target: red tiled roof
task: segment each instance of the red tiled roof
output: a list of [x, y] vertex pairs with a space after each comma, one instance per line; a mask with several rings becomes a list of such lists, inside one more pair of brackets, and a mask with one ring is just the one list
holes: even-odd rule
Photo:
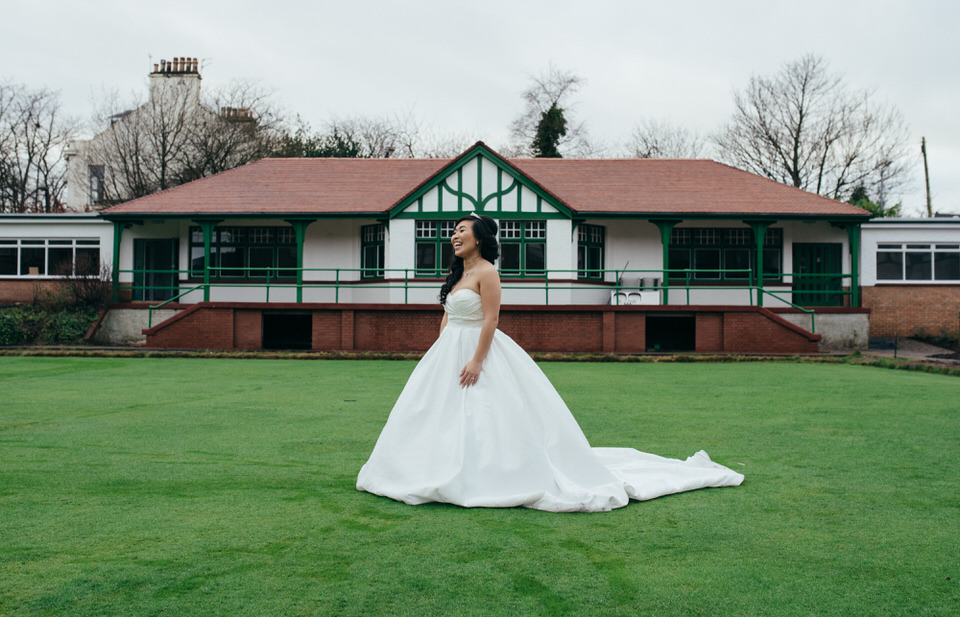
[[862, 209], [792, 187], [710, 160], [644, 159], [510, 159], [510, 163], [578, 212], [597, 213], [603, 212], [620, 213], [682, 214], [835, 215], [868, 215]]
[[104, 214], [214, 214], [227, 213], [244, 214], [381, 213], [387, 211], [404, 195], [450, 162], [446, 159], [351, 159], [329, 158], [278, 158], [265, 159], [206, 178], [201, 179], [109, 208]]
[[[583, 213], [716, 215], [869, 216], [863, 209], [810, 193], [709, 160], [629, 159], [506, 159], [511, 164], [574, 211]], [[311, 159], [267, 159], [112, 207], [104, 212], [109, 215], [160, 214], [384, 214], [452, 161], [448, 159], [351, 159], [315, 158]]]

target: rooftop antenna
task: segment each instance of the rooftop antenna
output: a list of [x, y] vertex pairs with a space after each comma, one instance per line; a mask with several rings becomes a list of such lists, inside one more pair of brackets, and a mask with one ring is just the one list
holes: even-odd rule
[[930, 186], [927, 154], [925, 141], [925, 137], [922, 137], [921, 145], [921, 149], [923, 157], [926, 191], [926, 203], [927, 217], [933, 218], [931, 194], [930, 193]]

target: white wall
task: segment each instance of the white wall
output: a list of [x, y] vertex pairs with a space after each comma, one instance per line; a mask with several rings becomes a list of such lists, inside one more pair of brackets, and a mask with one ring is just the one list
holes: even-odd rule
[[[113, 266], [113, 224], [92, 214], [67, 215], [5, 215], [0, 218], [0, 238], [99, 238], [102, 260]], [[658, 271], [662, 268], [662, 250], [658, 228], [646, 220], [589, 219], [586, 223], [606, 227], [605, 268]], [[876, 247], [879, 242], [960, 242], [960, 219], [925, 219], [876, 222], [863, 225], [861, 244], [862, 285], [876, 285], [875, 259]], [[322, 219], [307, 226], [303, 260], [305, 268], [360, 268], [360, 228], [375, 221], [357, 219]], [[189, 268], [189, 229], [193, 224], [190, 220], [153, 220], [124, 230], [118, 267], [124, 271], [133, 269], [133, 241], [138, 238], [179, 238], [180, 269]], [[791, 272], [794, 242], [834, 242], [843, 245], [844, 267], [850, 269], [847, 232], [824, 222], [808, 223], [791, 221], [775, 224], [783, 229], [783, 271]], [[414, 289], [374, 289], [362, 284], [341, 288], [339, 302], [435, 303], [439, 282], [411, 279]], [[568, 219], [547, 220], [547, 267], [552, 270], [575, 270], [577, 240]], [[415, 267], [414, 218], [391, 220], [385, 242], [385, 265], [388, 270]], [[573, 272], [551, 274], [550, 303], [603, 304], [610, 303], [610, 289], [596, 284], [562, 283], [576, 277]], [[690, 303], [747, 305], [749, 297], [745, 290], [691, 291]], [[544, 290], [519, 290], [514, 287], [528, 283], [504, 281], [504, 302], [514, 304], [543, 304]], [[237, 286], [215, 289], [213, 297], [221, 300], [264, 301], [264, 289]], [[333, 289], [304, 289], [304, 302], [331, 302], [336, 299]], [[271, 288], [270, 301], [294, 301], [295, 293], [293, 286], [277, 285]], [[283, 220], [225, 221], [226, 225], [287, 225]], [[305, 272], [306, 283], [334, 280], [333, 272]], [[686, 293], [675, 289], [670, 292], [670, 304], [686, 304]], [[634, 284], [637, 278], [659, 276], [659, 272], [625, 274], [625, 283]], [[685, 221], [684, 227], [718, 227], [717, 221]], [[341, 281], [359, 281], [359, 272], [342, 272]], [[133, 282], [131, 273], [121, 273], [121, 282]], [[388, 278], [402, 279], [402, 272], [388, 272]], [[768, 296], [764, 303], [770, 307], [778, 304]], [[733, 220], [725, 226], [743, 227]], [[767, 288], [789, 290], [785, 285]]]
[[[881, 243], [955, 244], [960, 243], [960, 217], [916, 219], [883, 219], [864, 224], [861, 229], [861, 286], [873, 286], [877, 284], [876, 261], [877, 245]], [[897, 281], [896, 284], [936, 284], [936, 281]]]
[[[101, 262], [112, 268], [114, 260], [113, 255], [113, 224], [102, 219], [92, 214], [55, 214], [33, 215], [5, 214], [0, 216], [0, 239], [77, 240], [99, 240]], [[48, 274], [37, 278], [55, 278], [55, 275]], [[0, 278], [23, 278], [19, 276], [6, 277], [0, 276]]]
[[[650, 270], [650, 272], [628, 272], [623, 275], [625, 285], [635, 285], [639, 278], [662, 277], [659, 271], [663, 268], [662, 249], [659, 230], [655, 225], [647, 221], [627, 220], [587, 220], [588, 224], [600, 225], [606, 227], [606, 248], [605, 267], [609, 270]], [[609, 274], [608, 281], [613, 282], [613, 275]], [[573, 242], [576, 251], [576, 238]]]

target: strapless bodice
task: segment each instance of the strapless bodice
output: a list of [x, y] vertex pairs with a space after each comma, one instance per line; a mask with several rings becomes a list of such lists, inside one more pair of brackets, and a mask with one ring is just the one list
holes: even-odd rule
[[481, 298], [479, 294], [469, 288], [462, 288], [448, 295], [444, 307], [447, 314], [448, 323], [463, 326], [482, 326], [483, 316]]

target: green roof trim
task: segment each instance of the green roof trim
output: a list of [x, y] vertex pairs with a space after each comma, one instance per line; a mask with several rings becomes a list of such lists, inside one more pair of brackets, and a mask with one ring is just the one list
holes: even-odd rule
[[[471, 148], [407, 195], [390, 210], [390, 218], [446, 219], [472, 212], [486, 213], [496, 218], [506, 219], [551, 218], [572, 218], [573, 211], [561, 201], [482, 143], [478, 142]], [[494, 191], [484, 194], [483, 187], [483, 160], [490, 163], [497, 168], [497, 186]], [[517, 210], [488, 209], [494, 203], [500, 206], [502, 198], [517, 190]], [[476, 194], [465, 188], [472, 179], [464, 177], [464, 167], [477, 160]], [[536, 211], [521, 210], [521, 192], [525, 188], [537, 197]], [[437, 210], [423, 211], [423, 198], [434, 189], [438, 190]], [[444, 192], [455, 197], [457, 201], [457, 209], [443, 209]], [[455, 177], [455, 186], [450, 182]]]

